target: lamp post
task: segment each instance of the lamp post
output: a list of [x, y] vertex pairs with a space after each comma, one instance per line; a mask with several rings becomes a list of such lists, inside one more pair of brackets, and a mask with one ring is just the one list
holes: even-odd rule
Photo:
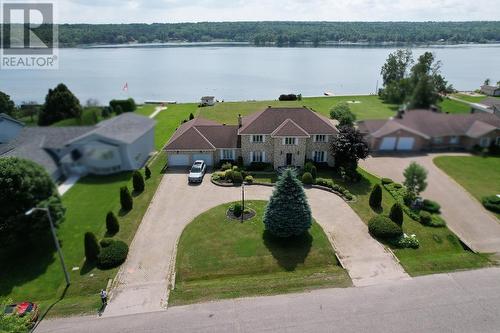
[[61, 263], [64, 273], [66, 282], [66, 286], [70, 286], [70, 280], [68, 272], [66, 268], [66, 267], [63, 256], [55, 230], [50, 211], [48, 208], [40, 208], [36, 207], [31, 209], [24, 214], [28, 216], [32, 214], [36, 211], [45, 211], [47, 215], [49, 221], [52, 234], [55, 244]]
[[242, 208], [241, 221], [243, 222], [244, 217], [245, 205], [245, 200], [244, 193], [245, 185], [246, 184], [242, 183]]

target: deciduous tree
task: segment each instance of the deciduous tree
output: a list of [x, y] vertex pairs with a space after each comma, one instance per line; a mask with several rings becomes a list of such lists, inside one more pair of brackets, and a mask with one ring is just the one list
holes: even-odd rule
[[46, 97], [45, 102], [39, 115], [38, 124], [42, 126], [47, 126], [64, 119], [73, 118], [81, 118], [82, 109], [79, 101], [71, 91], [65, 85], [61, 83], [54, 89], [50, 89]]

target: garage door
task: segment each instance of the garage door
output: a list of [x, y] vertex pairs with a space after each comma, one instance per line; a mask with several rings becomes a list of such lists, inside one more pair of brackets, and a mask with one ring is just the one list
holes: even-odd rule
[[212, 166], [213, 164], [213, 158], [212, 154], [194, 154], [193, 157], [193, 162], [197, 160], [203, 160], [208, 166]]
[[190, 162], [189, 157], [189, 155], [177, 154], [173, 154], [168, 156], [168, 166], [173, 166], [171, 167], [180, 166], [189, 166]]
[[413, 150], [413, 148], [415, 140], [413, 137], [400, 137], [397, 144], [397, 150]]
[[380, 145], [380, 150], [394, 150], [396, 145], [396, 137], [384, 137]]

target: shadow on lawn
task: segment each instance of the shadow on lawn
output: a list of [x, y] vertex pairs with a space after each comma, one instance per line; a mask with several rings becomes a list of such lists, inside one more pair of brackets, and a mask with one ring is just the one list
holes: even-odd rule
[[272, 254], [275, 259], [277, 260], [279, 265], [287, 271], [294, 271], [298, 264], [304, 263], [311, 249], [313, 239], [309, 232], [304, 233], [303, 235], [286, 238], [279, 238], [274, 236], [267, 231], [264, 231], [262, 236], [265, 245]]
[[45, 273], [49, 265], [53, 263], [55, 259], [55, 248], [52, 237], [49, 232], [37, 240], [32, 243], [28, 243], [8, 249], [2, 249], [0, 252], [0, 261], [1, 265], [0, 274], [0, 296], [4, 296], [9, 295], [14, 287], [21, 286], [28, 282], [34, 280]]

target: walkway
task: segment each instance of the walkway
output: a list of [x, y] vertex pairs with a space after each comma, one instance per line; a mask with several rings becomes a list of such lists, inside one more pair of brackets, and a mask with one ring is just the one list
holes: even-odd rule
[[[234, 187], [224, 188], [213, 185], [207, 174], [202, 184], [191, 186], [187, 184], [187, 175], [183, 172], [169, 172], [163, 179], [147, 211], [131, 245], [129, 256], [117, 275], [116, 284], [111, 292], [111, 301], [103, 316], [110, 316], [157, 311], [167, 307], [167, 291], [175, 263], [175, 253], [177, 242], [185, 226], [201, 213], [220, 204], [239, 200], [241, 196], [241, 188]], [[348, 205], [336, 195], [318, 189], [308, 189], [307, 194], [314, 217], [335, 244], [337, 252], [356, 286], [363, 286], [407, 278], [407, 275], [389, 252], [369, 235], [366, 226]], [[246, 187], [246, 199], [268, 200], [272, 192], [272, 187], [254, 185]]]
[[430, 154], [415, 156], [403, 156], [371, 157], [361, 163], [361, 167], [366, 170], [382, 177], [388, 177], [398, 182], [404, 182], [403, 171], [413, 160], [428, 170], [428, 188], [422, 193], [423, 197], [437, 201], [441, 206], [442, 215], [451, 230], [468, 246], [475, 251], [486, 253], [500, 253], [500, 224], [492, 214], [485, 210], [483, 206], [463, 188], [432, 162], [434, 158], [441, 155], [457, 155], [466, 156], [466, 154]]
[[375, 333], [408, 332], [498, 332], [500, 325], [500, 267], [481, 270], [424, 276], [381, 285], [359, 288], [322, 289], [307, 293], [229, 300], [169, 308], [165, 311], [113, 318], [75, 317], [42, 322], [36, 331], [37, 333], [82, 332], [130, 333], [141, 332], [312, 332], [371, 332]]
[[72, 175], [66, 179], [63, 183], [58, 186], [58, 191], [60, 196], [64, 195], [70, 189], [77, 183], [80, 178], [80, 175]]
[[167, 110], [167, 107], [163, 106], [158, 106], [154, 109], [156, 110], [148, 117], [152, 119], [154, 118], [162, 111]]

